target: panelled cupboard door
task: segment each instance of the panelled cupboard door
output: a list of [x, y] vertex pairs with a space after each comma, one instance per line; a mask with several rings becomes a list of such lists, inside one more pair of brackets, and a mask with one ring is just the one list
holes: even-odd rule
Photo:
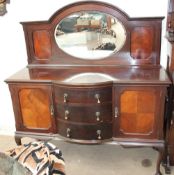
[[13, 106], [15, 111], [16, 125], [16, 129], [19, 131], [25, 131], [44, 132], [54, 132], [55, 128], [54, 113], [53, 109], [52, 96], [52, 91], [51, 86], [45, 85], [11, 85], [10, 88], [11, 93], [13, 101]]
[[113, 125], [114, 137], [140, 138], [147, 139], [162, 139], [163, 135], [163, 125], [162, 127], [163, 122], [164, 110], [165, 98], [165, 94], [166, 92], [165, 87], [153, 86], [148, 87], [148, 86], [143, 87], [141, 86], [116, 86], [114, 89], [114, 98], [115, 100], [114, 105], [114, 109], [115, 113], [113, 117], [113, 122], [114, 121]]

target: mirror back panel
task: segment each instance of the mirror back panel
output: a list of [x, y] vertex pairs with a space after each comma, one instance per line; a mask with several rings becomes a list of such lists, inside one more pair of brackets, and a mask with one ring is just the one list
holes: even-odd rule
[[122, 65], [144, 65], [155, 66], [160, 64], [161, 29], [162, 17], [146, 18], [131, 18], [125, 13], [116, 7], [106, 3], [91, 1], [84, 1], [71, 4], [57, 11], [48, 21], [28, 22], [24, 22], [22, 23], [25, 35], [28, 57], [28, 61], [29, 65], [52, 65], [50, 64], [59, 65], [115, 65], [113, 66]]

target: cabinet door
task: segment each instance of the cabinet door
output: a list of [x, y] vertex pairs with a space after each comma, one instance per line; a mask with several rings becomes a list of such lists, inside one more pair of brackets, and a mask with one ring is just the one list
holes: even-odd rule
[[119, 87], [115, 87], [115, 101], [114, 108], [115, 112], [114, 119], [114, 137], [118, 137], [145, 138], [161, 139], [163, 136], [163, 118], [164, 112], [165, 92], [165, 88], [161, 87], [147, 87], [135, 86], [137, 87], [129, 86], [117, 86]]
[[53, 110], [52, 97], [52, 93], [51, 86], [45, 85], [10, 85], [10, 89], [12, 97], [14, 110], [15, 114], [16, 124], [16, 129], [19, 131], [25, 131], [44, 132], [54, 132], [55, 128], [55, 124]]

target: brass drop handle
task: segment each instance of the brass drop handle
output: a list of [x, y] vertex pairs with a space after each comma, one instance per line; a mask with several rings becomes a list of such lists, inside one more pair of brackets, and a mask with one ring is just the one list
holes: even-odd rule
[[100, 141], [101, 139], [101, 130], [97, 130], [97, 136], [99, 137], [97, 137]]
[[70, 138], [70, 134], [71, 130], [70, 128], [67, 128], [67, 137]]
[[95, 98], [97, 99], [97, 103], [100, 103], [100, 94], [95, 94]]
[[119, 114], [118, 109], [119, 108], [115, 107], [115, 118], [117, 118]]
[[65, 112], [65, 120], [68, 120], [70, 118], [68, 116], [70, 113], [67, 109]]
[[96, 120], [99, 121], [100, 121], [100, 112], [96, 112], [95, 114], [96, 116]]
[[68, 94], [66, 93], [64, 93], [64, 103], [67, 103]]
[[[171, 125], [173, 125], [174, 123], [174, 110], [172, 113]], [[174, 103], [174, 100], [173, 101]]]
[[52, 104], [50, 107], [50, 112], [51, 116], [54, 116], [54, 108]]

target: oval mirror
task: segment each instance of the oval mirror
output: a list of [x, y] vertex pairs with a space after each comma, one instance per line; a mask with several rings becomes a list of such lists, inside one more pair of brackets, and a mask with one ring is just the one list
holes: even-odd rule
[[55, 37], [58, 47], [65, 52], [70, 55], [78, 58], [85, 59], [101, 59], [109, 56], [114, 53], [119, 51], [123, 46], [126, 40], [126, 32], [124, 27], [120, 21], [114, 17], [110, 15], [103, 13], [95, 11], [86, 11], [82, 12], [75, 13], [67, 17], [60, 21], [55, 30]]

